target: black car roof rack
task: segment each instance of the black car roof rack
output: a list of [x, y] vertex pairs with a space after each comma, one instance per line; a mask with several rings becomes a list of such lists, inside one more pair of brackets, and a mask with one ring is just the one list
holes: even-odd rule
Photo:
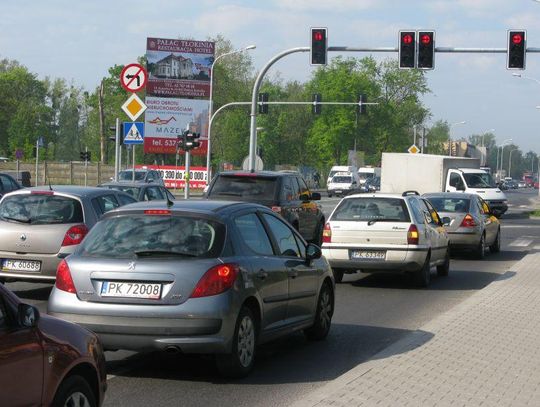
[[420, 195], [418, 191], [412, 190], [407, 190], [409, 191], [404, 191], [402, 194], [402, 196], [416, 195], [418, 196]]

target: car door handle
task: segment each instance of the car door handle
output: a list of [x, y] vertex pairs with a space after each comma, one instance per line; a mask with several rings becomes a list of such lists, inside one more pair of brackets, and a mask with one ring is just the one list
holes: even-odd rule
[[288, 272], [289, 277], [293, 278], [293, 279], [297, 277], [298, 275], [298, 271], [295, 269], [289, 269]]
[[258, 278], [262, 280], [266, 279], [268, 277], [268, 273], [264, 270], [263, 269], [259, 270], [259, 271], [257, 275]]

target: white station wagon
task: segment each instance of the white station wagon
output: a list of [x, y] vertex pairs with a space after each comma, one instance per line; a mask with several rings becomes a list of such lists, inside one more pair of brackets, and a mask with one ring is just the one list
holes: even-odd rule
[[403, 195], [391, 194], [357, 194], [344, 197], [334, 210], [324, 228], [322, 251], [333, 269], [336, 282], [341, 282], [344, 273], [353, 273], [359, 271], [370, 273], [377, 272], [395, 272], [412, 274], [415, 282], [418, 286], [425, 287], [429, 285], [432, 266], [436, 267], [438, 275], [448, 276], [450, 259], [448, 245], [448, 236], [436, 211], [428, 201], [413, 191], [406, 191]]

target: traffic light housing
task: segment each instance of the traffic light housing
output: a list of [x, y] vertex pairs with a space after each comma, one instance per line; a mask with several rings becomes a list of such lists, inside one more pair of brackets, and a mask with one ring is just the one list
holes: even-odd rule
[[185, 150], [186, 138], [186, 132], [182, 132], [184, 133], [178, 135], [177, 138], [177, 144], [176, 149], [177, 151], [181, 150]]
[[91, 152], [88, 151], [88, 152], [81, 151], [80, 154], [80, 160], [83, 161], [90, 161], [91, 157]]
[[258, 106], [259, 114], [268, 114], [268, 106], [267, 101], [268, 103], [269, 97], [268, 93], [259, 93], [258, 98], [259, 103]]
[[418, 31], [418, 45], [417, 68], [426, 70], [434, 68], [435, 44], [435, 31]]
[[367, 111], [367, 105], [364, 103], [367, 103], [367, 99], [366, 95], [362, 94], [360, 94], [358, 100], [357, 112], [360, 114], [365, 114]]
[[198, 139], [200, 138], [200, 133], [196, 133], [188, 132], [185, 135], [185, 144], [184, 149], [186, 150], [190, 150], [194, 149], [199, 148], [201, 143]]
[[416, 56], [416, 31], [399, 31], [399, 69], [410, 69], [415, 68]]
[[525, 69], [526, 53], [526, 30], [509, 30], [508, 33], [507, 63], [507, 69]]
[[311, 28], [311, 65], [319, 66], [327, 64], [327, 28]]
[[322, 102], [322, 98], [320, 94], [316, 93], [318, 94], [313, 94], [312, 101], [313, 101], [313, 105], [312, 110], [313, 114], [321, 114], [322, 105], [320, 103]]

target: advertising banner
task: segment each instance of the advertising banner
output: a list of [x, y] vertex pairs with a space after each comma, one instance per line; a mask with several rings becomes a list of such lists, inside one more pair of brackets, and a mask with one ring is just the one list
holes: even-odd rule
[[[163, 178], [165, 185], [168, 189], [183, 189], [185, 185], [185, 166], [177, 166], [167, 165], [163, 166], [153, 165], [136, 165], [136, 168], [152, 169], [160, 172], [162, 178]], [[203, 189], [207, 183], [207, 172], [206, 167], [190, 167], [190, 188]]]
[[177, 97], [191, 97], [208, 98], [210, 89], [210, 71], [214, 58], [214, 42], [176, 39], [147, 38], [147, 69], [149, 77], [145, 93], [150, 96]]
[[201, 147], [190, 151], [192, 155], [206, 155], [207, 151], [208, 117], [209, 102], [204, 100], [169, 98], [146, 97], [146, 101], [147, 109], [145, 115], [145, 126], [144, 149], [144, 153], [172, 154], [176, 154], [176, 149], [178, 137], [189, 127], [190, 131], [201, 135], [200, 139]]

